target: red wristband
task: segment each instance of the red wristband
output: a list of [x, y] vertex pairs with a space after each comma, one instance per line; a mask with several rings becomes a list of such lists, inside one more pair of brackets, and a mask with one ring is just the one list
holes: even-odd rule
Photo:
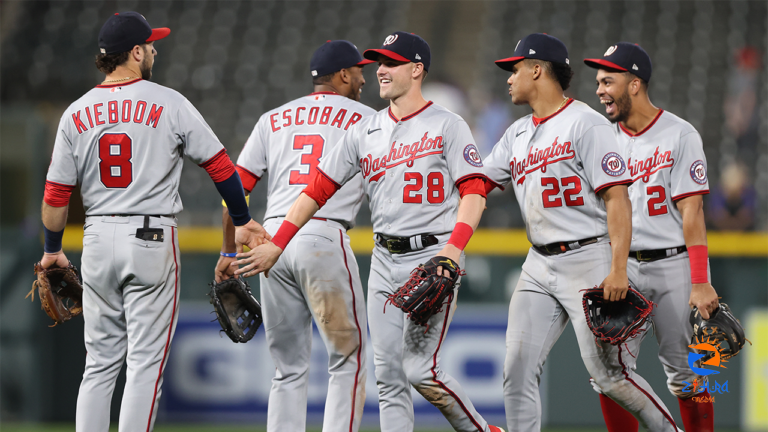
[[473, 229], [467, 224], [462, 222], [458, 222], [455, 226], [450, 238], [449, 237], [448, 243], [453, 245], [463, 251], [470, 239], [473, 234]]
[[693, 284], [709, 283], [708, 272], [708, 247], [704, 245], [689, 246], [687, 249], [689, 257], [691, 272], [691, 280]]
[[299, 229], [296, 225], [286, 220], [284, 220], [274, 237], [272, 239], [272, 243], [284, 250], [288, 244], [298, 231]]

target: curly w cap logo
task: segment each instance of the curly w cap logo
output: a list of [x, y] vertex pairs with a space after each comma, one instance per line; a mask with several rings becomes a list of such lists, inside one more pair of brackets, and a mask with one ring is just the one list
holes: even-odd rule
[[617, 45], [612, 45], [614, 46], [609, 47], [605, 53], [604, 56], [605, 57], [609, 56], [614, 53], [617, 49], [618, 48]]
[[393, 35], [395, 34], [387, 36], [387, 37], [384, 42], [383, 45], [389, 45], [393, 43], [398, 39], [398, 35]]

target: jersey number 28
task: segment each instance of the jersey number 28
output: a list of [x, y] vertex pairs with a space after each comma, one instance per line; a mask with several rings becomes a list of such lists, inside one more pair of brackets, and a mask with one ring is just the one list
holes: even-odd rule
[[132, 182], [132, 140], [126, 133], [106, 133], [100, 137], [98, 142], [99, 166], [100, 179], [103, 185], [108, 188], [127, 188]]

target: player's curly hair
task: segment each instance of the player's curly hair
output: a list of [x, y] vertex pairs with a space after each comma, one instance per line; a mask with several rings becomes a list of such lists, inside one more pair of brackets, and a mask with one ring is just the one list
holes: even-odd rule
[[99, 71], [105, 74], [109, 74], [113, 72], [117, 67], [117, 66], [121, 65], [127, 61], [129, 57], [131, 51], [126, 51], [122, 53], [112, 54], [98, 54], [95, 59], [95, 64]]

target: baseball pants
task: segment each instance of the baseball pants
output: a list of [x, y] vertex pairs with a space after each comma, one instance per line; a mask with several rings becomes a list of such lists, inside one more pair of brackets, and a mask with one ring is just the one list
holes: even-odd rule
[[[684, 381], [691, 383], [698, 377], [687, 364], [688, 349], [693, 333], [689, 320], [691, 310], [688, 304], [692, 287], [690, 273], [690, 265], [687, 251], [671, 257], [655, 261], [639, 261], [633, 258], [629, 259], [627, 268], [630, 284], [644, 295], [647, 299], [656, 303], [652, 317], [653, 330], [659, 344], [659, 357], [667, 377], [667, 385], [670, 392], [678, 398], [686, 399], [696, 395], [692, 392], [681, 392], [685, 386]], [[642, 341], [648, 332], [643, 332], [639, 336], [628, 341], [620, 347], [610, 347], [615, 354], [628, 368], [634, 370]]]
[[605, 393], [637, 418], [644, 428], [654, 432], [678, 431], [669, 412], [645, 380], [627, 366], [625, 352], [620, 356], [613, 355], [610, 344], [598, 344], [587, 324], [582, 304], [582, 290], [599, 285], [610, 272], [611, 250], [606, 237], [597, 243], [558, 255], [544, 256], [531, 248], [522, 269], [522, 274], [510, 302], [508, 326], [506, 340], [507, 352], [504, 370], [504, 392], [508, 431], [541, 431], [541, 404], [538, 386], [544, 363], [551, 349], [564, 330], [570, 317], [579, 344], [582, 360], [595, 381]]
[[392, 305], [386, 305], [387, 296], [406, 283], [415, 268], [433, 257], [446, 245], [449, 235], [439, 235], [439, 244], [417, 251], [400, 254], [391, 254], [383, 247], [376, 245], [373, 251], [368, 290], [368, 313], [374, 354], [375, 374], [379, 391], [380, 425], [382, 431], [412, 432], [414, 425], [414, 414], [412, 397], [410, 389], [411, 385], [428, 401], [438, 408], [456, 431], [488, 432], [487, 422], [480, 416], [459, 383], [440, 368], [440, 349], [454, 314], [459, 283], [441, 311], [430, 319], [428, 330], [414, 323], [399, 309]]
[[123, 394], [119, 424], [119, 432], [152, 431], [157, 412], [163, 378], [163, 373], [177, 321], [179, 282], [179, 253], [175, 217], [149, 217], [149, 227], [163, 229], [163, 242], [142, 240], [136, 237], [136, 231], [144, 225], [144, 216], [88, 216], [85, 221], [82, 259], [84, 336], [87, 353], [85, 369], [77, 400], [76, 427], [77, 432], [106, 432], [109, 428], [110, 406], [117, 376], [125, 361], [127, 367], [126, 386]]
[[[338, 222], [312, 219], [297, 234], [287, 247], [267, 277], [260, 275], [261, 293], [266, 339], [276, 370], [269, 397], [267, 431], [306, 431], [306, 414], [310, 356], [312, 339], [312, 319], [314, 319], [329, 356], [328, 370], [330, 374], [324, 417], [323, 431], [358, 431], [365, 402], [367, 324], [365, 301], [356, 261], [345, 228]], [[284, 218], [270, 218], [263, 227], [274, 236]]]

